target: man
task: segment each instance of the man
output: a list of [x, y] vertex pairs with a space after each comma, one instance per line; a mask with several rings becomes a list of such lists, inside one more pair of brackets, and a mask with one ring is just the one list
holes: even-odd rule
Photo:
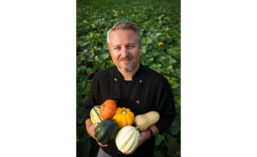
[[156, 110], [160, 115], [160, 119], [156, 124], [149, 127], [148, 130], [140, 132], [139, 142], [140, 146], [131, 154], [122, 154], [117, 148], [114, 142], [107, 145], [103, 145], [98, 142], [99, 146], [101, 146], [98, 153], [98, 157], [105, 157], [110, 156], [114, 157], [127, 156], [134, 156], [139, 157], [152, 156], [154, 152], [154, 135], [164, 132], [165, 130], [169, 128], [175, 116], [175, 111], [173, 98], [171, 89], [167, 79], [158, 73], [143, 65], [140, 62], [141, 47], [140, 32], [137, 26], [130, 22], [117, 22], [107, 33], [107, 39], [108, 47], [114, 66], [103, 71], [96, 73], [93, 79], [90, 91], [85, 106], [85, 123], [88, 134], [95, 139], [94, 134], [94, 130], [97, 124], [92, 124], [90, 117], [90, 111], [93, 106], [102, 104], [106, 99], [113, 99], [117, 101], [117, 106], [130, 108], [135, 115], [146, 113], [146, 112]]

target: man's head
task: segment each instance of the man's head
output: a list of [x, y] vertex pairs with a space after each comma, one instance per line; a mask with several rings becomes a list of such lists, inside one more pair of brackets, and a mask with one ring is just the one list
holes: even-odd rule
[[118, 22], [108, 31], [107, 36], [108, 49], [109, 49], [112, 59], [114, 63], [118, 68], [120, 70], [124, 72], [132, 72], [139, 67], [140, 55], [141, 49], [140, 32], [137, 26], [134, 24], [130, 22]]
[[132, 30], [136, 33], [138, 42], [141, 44], [141, 42], [140, 29], [136, 26], [137, 25], [128, 21], [121, 21], [123, 22], [119, 22], [115, 24], [114, 24], [112, 28], [108, 30], [107, 35], [107, 42], [109, 45], [110, 41], [110, 33], [113, 31], [122, 29], [125, 30]]

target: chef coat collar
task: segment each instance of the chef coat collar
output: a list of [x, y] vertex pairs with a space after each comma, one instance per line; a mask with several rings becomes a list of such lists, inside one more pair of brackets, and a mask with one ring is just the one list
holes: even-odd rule
[[[132, 77], [132, 81], [140, 79], [139, 78], [140, 74], [142, 71], [142, 64], [140, 63], [138, 70], [136, 72]], [[122, 74], [120, 72], [116, 66], [114, 66], [115, 71], [114, 69], [115, 72], [114, 73], [114, 77], [116, 77], [120, 79], [124, 80], [124, 78]]]

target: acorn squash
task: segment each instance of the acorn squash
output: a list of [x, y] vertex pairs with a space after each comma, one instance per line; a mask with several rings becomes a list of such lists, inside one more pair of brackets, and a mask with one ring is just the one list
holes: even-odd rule
[[116, 134], [117, 136], [118, 128], [118, 127], [116, 123], [112, 120], [105, 120], [101, 121], [96, 127], [95, 130], [95, 134], [94, 134], [97, 139], [97, 141], [103, 144], [107, 144], [112, 141], [115, 140]]

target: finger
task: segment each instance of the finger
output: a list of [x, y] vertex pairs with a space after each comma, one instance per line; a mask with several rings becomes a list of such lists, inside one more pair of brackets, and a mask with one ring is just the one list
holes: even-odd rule
[[107, 144], [102, 144], [99, 142], [98, 141], [98, 145], [102, 147], [107, 147], [109, 145]]
[[96, 123], [92, 125], [92, 128], [95, 129], [97, 125], [97, 123]]
[[124, 153], [122, 154], [129, 155], [134, 153], [136, 149], [131, 152], [127, 153]]

